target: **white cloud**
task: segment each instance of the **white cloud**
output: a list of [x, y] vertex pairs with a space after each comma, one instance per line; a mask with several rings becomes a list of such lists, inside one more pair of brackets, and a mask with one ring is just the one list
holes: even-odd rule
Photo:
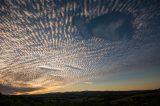
[[88, 84], [89, 85], [93, 84], [93, 82], [83, 82], [84, 84]]

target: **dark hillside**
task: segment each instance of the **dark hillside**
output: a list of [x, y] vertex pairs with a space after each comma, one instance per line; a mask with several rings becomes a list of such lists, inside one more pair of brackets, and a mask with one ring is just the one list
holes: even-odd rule
[[146, 91], [91, 91], [75, 92], [57, 93], [48, 94], [36, 95], [22, 95], [18, 96], [14, 95], [1, 95], [0, 93], [0, 106], [160, 106], [160, 99], [159, 101], [160, 95], [160, 90], [148, 90]]

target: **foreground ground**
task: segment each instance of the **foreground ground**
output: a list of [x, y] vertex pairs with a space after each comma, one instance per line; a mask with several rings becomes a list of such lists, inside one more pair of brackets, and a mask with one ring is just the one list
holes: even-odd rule
[[14, 96], [15, 95], [10, 96], [4, 95], [0, 95], [0, 106], [160, 106], [160, 89], [156, 90], [140, 91], [97, 91], [91, 91], [77, 92], [59, 93], [48, 94], [40, 95], [34, 95], [26, 96], [28, 95]]

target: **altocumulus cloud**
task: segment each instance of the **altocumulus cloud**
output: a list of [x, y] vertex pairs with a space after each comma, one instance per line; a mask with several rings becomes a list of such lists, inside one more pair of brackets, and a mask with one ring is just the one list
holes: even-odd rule
[[42, 88], [28, 88], [18, 87], [14, 87], [6, 85], [4, 85], [0, 84], [0, 91], [3, 91], [0, 93], [9, 94], [15, 94], [19, 93], [26, 94], [24, 93], [28, 94], [26, 93], [37, 90], [40, 90]]
[[83, 0], [59, 1], [49, 0], [45, 1], [43, 0], [35, 1], [25, 0], [27, 1], [19, 0], [1, 0], [0, 3], [0, 91], [7, 94], [13, 94], [17, 92], [24, 93], [35, 92], [39, 90], [43, 90], [45, 91], [40, 93], [52, 92], [54, 88], [62, 87], [72, 83], [86, 79], [94, 78], [99, 76], [117, 72], [143, 68], [156, 67], [160, 66], [160, 49], [159, 51], [160, 43], [159, 31], [160, 23], [159, 19], [160, 17], [159, 1], [154, 0], [152, 1], [141, 1], [137, 0], [131, 1], [126, 1], [117, 0], [113, 1], [101, 0]]

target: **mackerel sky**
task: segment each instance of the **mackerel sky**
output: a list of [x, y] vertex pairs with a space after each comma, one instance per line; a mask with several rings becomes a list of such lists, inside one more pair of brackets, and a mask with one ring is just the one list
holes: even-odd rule
[[91, 90], [127, 90], [150, 89], [154, 89], [160, 87], [160, 26], [160, 4], [159, 0], [129, 0], [125, 1], [121, 0], [0, 0], [0, 92], [7, 94], [36, 94], [56, 92]]

